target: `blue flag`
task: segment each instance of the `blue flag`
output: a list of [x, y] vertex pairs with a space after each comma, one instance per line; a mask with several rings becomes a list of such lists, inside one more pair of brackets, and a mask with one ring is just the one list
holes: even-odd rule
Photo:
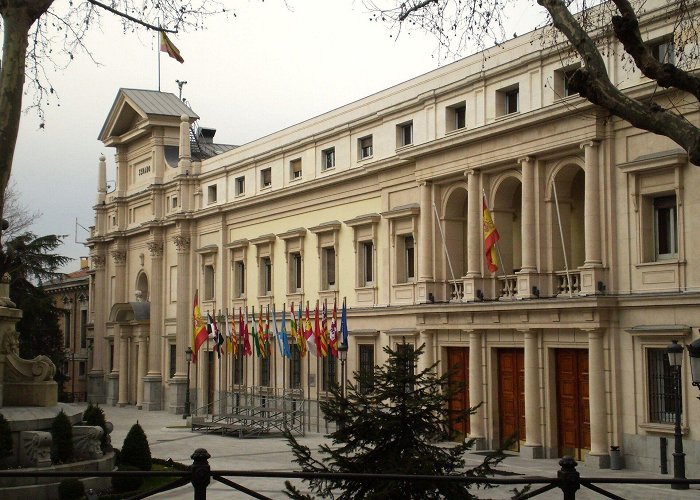
[[284, 306], [283, 308], [281, 324], [281, 330], [279, 333], [280, 337], [280, 341], [282, 345], [283, 353], [282, 352], [283, 357], [291, 358], [291, 353], [287, 334], [286, 329], [286, 312]]
[[346, 302], [344, 297], [341, 314], [341, 327], [340, 325], [341, 340], [342, 344], [348, 346], [348, 332], [347, 319]]

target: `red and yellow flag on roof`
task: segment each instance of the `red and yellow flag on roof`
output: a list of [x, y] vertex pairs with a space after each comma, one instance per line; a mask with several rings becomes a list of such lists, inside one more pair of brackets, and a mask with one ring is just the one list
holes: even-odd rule
[[178, 48], [174, 45], [165, 32], [161, 31], [160, 34], [160, 51], [168, 54], [171, 58], [176, 59], [179, 63], [184, 63], [184, 59], [182, 57]]

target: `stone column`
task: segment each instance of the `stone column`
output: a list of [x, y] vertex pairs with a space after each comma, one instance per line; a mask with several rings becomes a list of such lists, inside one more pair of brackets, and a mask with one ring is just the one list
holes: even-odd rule
[[521, 166], [522, 182], [521, 210], [522, 216], [521, 232], [522, 236], [522, 261], [521, 272], [536, 272], [535, 247], [536, 240], [535, 213], [535, 163], [533, 157], [526, 157], [518, 160]]
[[417, 367], [419, 372], [433, 365], [435, 361], [434, 354], [434, 347], [435, 349], [433, 332], [422, 330], [419, 333], [418, 345], [415, 347], [419, 347], [421, 344], [425, 344], [423, 355], [419, 358]]
[[486, 411], [484, 398], [483, 387], [482, 334], [475, 331], [469, 331], [469, 406], [472, 407], [482, 403], [474, 414], [470, 415], [470, 426], [469, 439], [475, 439], [474, 450], [482, 450], [487, 449], [484, 421]]
[[602, 265], [600, 227], [601, 223], [600, 216], [599, 169], [598, 154], [598, 147], [599, 143], [596, 141], [591, 141], [580, 145], [584, 149], [585, 161], [585, 201], [584, 206], [585, 258], [584, 267], [594, 267]]
[[180, 175], [186, 175], [189, 171], [191, 167], [191, 150], [190, 139], [189, 118], [186, 114], [182, 114], [180, 117], [179, 152], [179, 156], [178, 167]]
[[88, 401], [100, 404], [106, 404], [106, 395], [104, 363], [109, 355], [109, 350], [105, 341], [105, 327], [107, 306], [106, 302], [105, 257], [100, 252], [91, 254], [92, 267], [95, 272], [94, 278], [93, 303], [94, 314], [93, 321], [93, 340], [91, 352], [91, 369], [88, 375]]
[[524, 365], [525, 393], [525, 424], [526, 430], [525, 443], [520, 452], [521, 456], [534, 459], [543, 457], [541, 421], [541, 405], [539, 375], [539, 331], [528, 329], [522, 332], [524, 337]]
[[[118, 398], [117, 403], [120, 407], [128, 404], [128, 333], [122, 330], [122, 327], [118, 327], [115, 333], [115, 342], [118, 342], [118, 350], [115, 354], [118, 358]], [[114, 303], [122, 303], [126, 301], [126, 252], [122, 250], [118, 249], [111, 252], [115, 267], [115, 280]]]
[[419, 238], [418, 243], [418, 300], [423, 303], [430, 302], [430, 296], [433, 292], [432, 286], [433, 280], [433, 226], [432, 222], [434, 216], [431, 192], [432, 190], [432, 183], [425, 181], [420, 184], [420, 217], [418, 231]]
[[467, 277], [476, 277], [480, 276], [481, 253], [481, 218], [482, 196], [479, 189], [479, 172], [472, 170], [467, 172], [468, 182], [467, 219]]
[[190, 277], [190, 237], [182, 232], [172, 238], [177, 250], [177, 289], [178, 297], [176, 311], [176, 367], [175, 374], [170, 383], [170, 411], [174, 413], [183, 413], [187, 381], [185, 351], [190, 342], [192, 324], [191, 320]]
[[123, 331], [121, 327], [117, 327], [119, 334], [119, 365], [118, 384], [118, 406], [122, 407], [128, 405], [128, 371], [129, 367], [128, 360], [129, 356], [128, 333]]
[[148, 362], [148, 337], [146, 333], [142, 333], [138, 339], [137, 381], [137, 405], [138, 409], [143, 409], [144, 393], [144, 380], [146, 375]]
[[164, 290], [163, 267], [163, 243], [159, 240], [152, 240], [147, 243], [151, 258], [150, 316], [150, 338], [148, 344], [148, 370], [143, 380], [144, 390], [143, 408], [149, 411], [162, 409], [162, 375], [163, 313], [164, 302], [163, 297]]
[[588, 376], [591, 447], [590, 453], [586, 456], [586, 465], [597, 469], [609, 467], [610, 463], [607, 422], [607, 412], [605, 380], [604, 345], [604, 332], [599, 329], [588, 330], [589, 344]]

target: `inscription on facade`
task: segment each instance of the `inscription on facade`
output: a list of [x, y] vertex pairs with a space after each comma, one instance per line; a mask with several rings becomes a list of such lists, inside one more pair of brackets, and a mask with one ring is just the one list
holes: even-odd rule
[[138, 175], [141, 176], [145, 174], [150, 173], [151, 169], [151, 166], [149, 165], [145, 166], [138, 169]]

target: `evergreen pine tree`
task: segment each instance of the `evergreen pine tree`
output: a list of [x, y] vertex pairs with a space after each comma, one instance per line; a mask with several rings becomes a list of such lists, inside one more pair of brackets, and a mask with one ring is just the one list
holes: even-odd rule
[[[503, 459], [503, 455], [497, 452], [486, 458], [482, 464], [471, 470], [465, 470], [464, 453], [473, 445], [472, 441], [446, 446], [435, 441], [448, 436], [449, 428], [446, 409], [454, 390], [448, 383], [448, 374], [436, 376], [435, 365], [418, 372], [416, 368], [418, 359], [423, 352], [424, 346], [416, 350], [405, 344], [394, 350], [384, 347], [389, 359], [384, 366], [374, 368], [374, 383], [371, 391], [362, 386], [358, 372], [354, 374], [354, 383], [348, 382], [347, 394], [343, 396], [338, 386], [331, 389], [332, 397], [320, 403], [326, 417], [335, 422], [337, 430], [329, 435], [332, 445], [320, 445], [320, 459], [314, 458], [309, 448], [298, 443], [289, 432], [286, 436], [295, 457], [294, 461], [306, 472], [364, 473], [484, 477], [492, 473], [492, 467]], [[313, 494], [318, 497], [348, 499], [389, 498], [416, 499], [445, 498], [475, 498], [469, 493], [467, 483], [455, 481], [407, 481], [389, 480], [363, 481], [344, 479], [312, 479], [307, 481]], [[287, 480], [287, 493], [290, 498], [312, 498], [302, 494]], [[474, 409], [466, 409], [460, 417], [467, 418]]]
[[53, 463], [67, 463], [71, 461], [74, 455], [72, 433], [72, 426], [67, 415], [61, 410], [52, 422], [51, 430], [52, 440], [51, 454]]
[[151, 453], [147, 438], [142, 428], [138, 423], [133, 425], [125, 438], [119, 457], [120, 464], [129, 465], [136, 467], [140, 470], [149, 471], [152, 467], [152, 460]]
[[13, 447], [10, 423], [5, 419], [4, 415], [0, 414], [0, 468], [6, 468], [6, 461], [8, 457], [12, 456], [13, 452]]
[[83, 414], [83, 421], [88, 425], [101, 427], [103, 431], [101, 442], [101, 447], [103, 448], [107, 445], [108, 435], [107, 431], [106, 420], [103, 409], [98, 406], [100, 405], [94, 405], [90, 402]]

